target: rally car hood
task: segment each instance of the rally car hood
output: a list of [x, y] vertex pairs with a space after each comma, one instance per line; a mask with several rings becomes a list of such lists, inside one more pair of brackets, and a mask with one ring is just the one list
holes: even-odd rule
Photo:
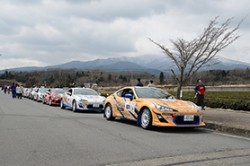
[[54, 95], [52, 96], [63, 97], [63, 94], [59, 94], [55, 93], [51, 95]]
[[76, 99], [81, 100], [86, 100], [90, 103], [103, 103], [105, 101], [105, 97], [96, 95], [76, 95], [76, 97], [75, 95]]
[[198, 111], [198, 107], [193, 103], [188, 101], [186, 101], [175, 99], [150, 99], [150, 102], [154, 105], [158, 105], [167, 107], [171, 108], [176, 112], [181, 112], [179, 113], [184, 112], [182, 113], [187, 112], [196, 112]]
[[54, 97], [62, 98], [63, 96], [63, 94], [52, 93], [51, 96], [56, 96]]

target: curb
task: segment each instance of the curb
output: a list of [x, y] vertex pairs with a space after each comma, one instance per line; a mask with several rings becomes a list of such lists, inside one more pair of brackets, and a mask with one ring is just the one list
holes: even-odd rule
[[205, 126], [206, 128], [222, 132], [232, 134], [241, 136], [248, 137], [250, 138], [250, 130], [246, 129], [237, 128], [229, 126], [223, 125], [222, 123], [211, 121], [205, 121], [206, 126]]

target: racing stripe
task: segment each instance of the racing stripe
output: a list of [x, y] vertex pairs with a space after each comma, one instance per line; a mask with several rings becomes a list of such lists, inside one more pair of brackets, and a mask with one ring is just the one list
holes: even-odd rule
[[138, 116], [139, 113], [139, 110], [135, 107], [135, 112]]
[[127, 119], [127, 117], [122, 113], [122, 109], [121, 111], [117, 103], [116, 104], [117, 110], [119, 111], [122, 116], [122, 118]]
[[121, 111], [120, 108], [115, 96], [113, 94], [113, 97], [116, 103], [115, 106], [116, 104], [117, 109], [120, 113], [122, 116], [122, 118], [127, 119], [127, 117], [122, 113], [122, 109]]
[[138, 119], [136, 118], [135, 115], [128, 111], [132, 117], [136, 120]]

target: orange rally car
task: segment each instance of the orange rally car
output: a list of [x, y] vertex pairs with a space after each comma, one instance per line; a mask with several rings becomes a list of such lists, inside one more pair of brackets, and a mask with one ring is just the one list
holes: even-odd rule
[[175, 99], [173, 96], [162, 90], [157, 88], [151, 87], [126, 87], [119, 90], [107, 98], [105, 104], [104, 117], [108, 120], [113, 120], [117, 117], [125, 119], [132, 120], [136, 121], [138, 125], [145, 129], [149, 129], [153, 126], [170, 127], [201, 127], [206, 125], [203, 121], [203, 117], [199, 107], [192, 102]]

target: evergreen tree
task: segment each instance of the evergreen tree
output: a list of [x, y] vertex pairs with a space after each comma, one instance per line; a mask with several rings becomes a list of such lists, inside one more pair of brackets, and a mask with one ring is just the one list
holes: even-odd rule
[[164, 74], [165, 73], [161, 72], [159, 77], [160, 83], [161, 85], [164, 81]]
[[112, 76], [109, 72], [108, 79], [110, 82], [112, 80]]

